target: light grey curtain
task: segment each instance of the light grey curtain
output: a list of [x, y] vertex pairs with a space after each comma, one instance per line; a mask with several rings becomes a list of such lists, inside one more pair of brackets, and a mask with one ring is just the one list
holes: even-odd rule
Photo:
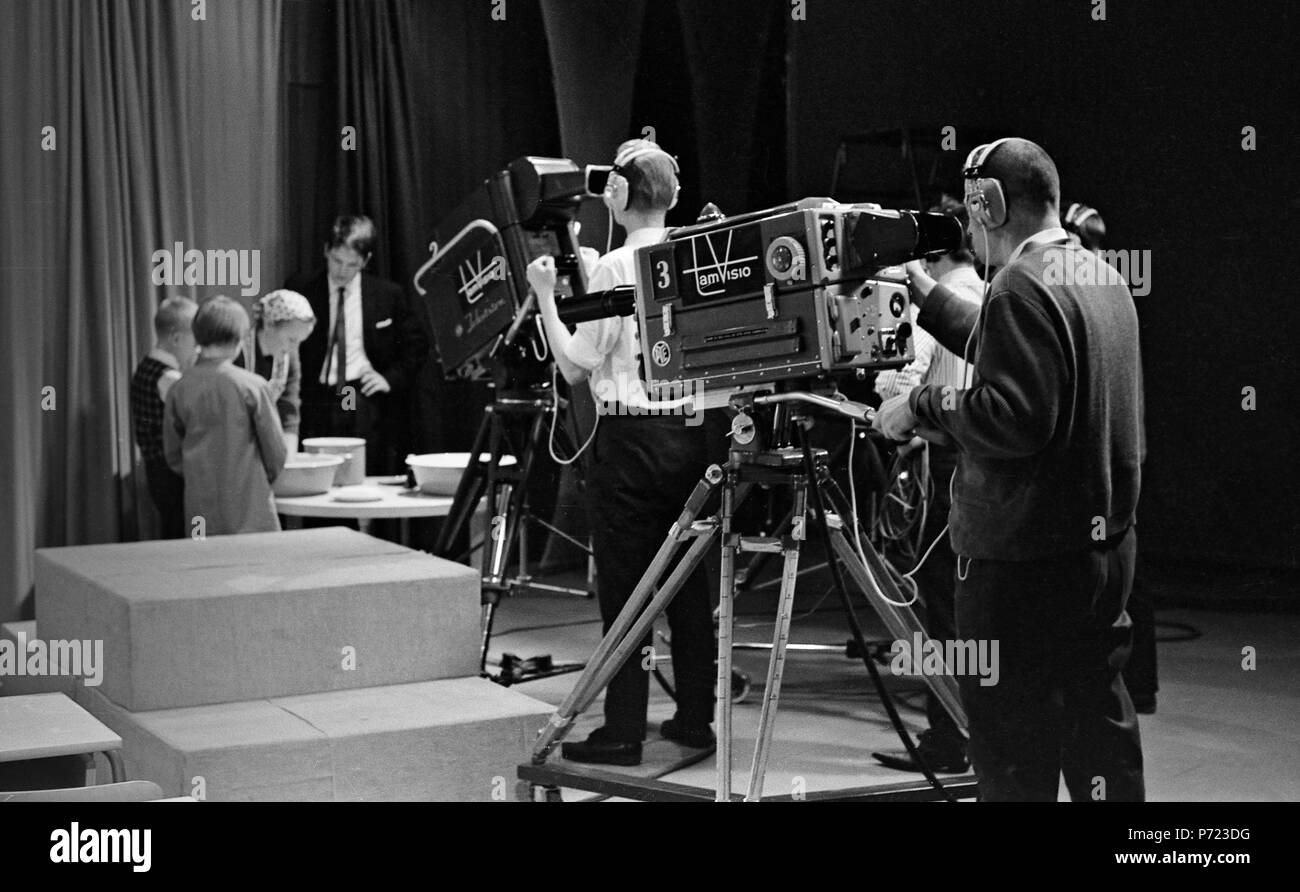
[[182, 243], [185, 249], [258, 251], [259, 292], [273, 289], [284, 274], [280, 260], [285, 240], [281, 183], [280, 0], [225, 0], [206, 3], [201, 21], [193, 4], [161, 0], [0, 0], [0, 119], [6, 123], [0, 150], [0, 319], [6, 344], [0, 355], [0, 504], [13, 523], [0, 523], [0, 621], [14, 618], [31, 590], [34, 548], [127, 540], [150, 534], [153, 518], [136, 459], [127, 399], [130, 374], [152, 343], [152, 315], [159, 299], [178, 293], [200, 299], [220, 292], [238, 296], [240, 286], [153, 284], [154, 252]]

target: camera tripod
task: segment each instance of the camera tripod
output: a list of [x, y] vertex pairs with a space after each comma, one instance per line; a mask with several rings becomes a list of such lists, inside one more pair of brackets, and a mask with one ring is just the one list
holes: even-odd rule
[[[712, 465], [698, 484], [627, 603], [596, 650], [570, 694], [539, 733], [528, 765], [519, 766], [521, 798], [533, 799], [540, 789], [548, 799], [557, 799], [559, 785], [635, 796], [631, 788], [651, 789], [660, 798], [695, 799], [681, 785], [621, 782], [608, 772], [547, 766], [547, 757], [616, 674], [717, 539], [721, 537], [721, 576], [718, 615], [716, 801], [732, 800], [732, 638], [737, 556], [742, 553], [781, 554], [783, 562], [780, 593], [746, 801], [761, 800], [784, 669], [801, 548], [811, 526], [819, 528], [833, 576], [862, 657], [881, 691], [883, 703], [913, 758], [917, 752], [881, 682], [866, 647], [839, 568], [842, 563], [896, 640], [929, 640], [921, 623], [903, 597], [882, 556], [865, 539], [860, 553], [845, 530], [858, 522], [850, 506], [830, 476], [826, 451], [807, 446], [803, 406], [811, 405], [866, 422], [871, 411], [865, 406], [810, 393], [788, 392], [747, 398], [748, 407], [775, 405], [774, 442], [765, 448], [757, 436], [746, 444], [735, 439], [726, 466]], [[789, 486], [795, 507], [787, 533], [779, 537], [747, 537], [733, 528], [733, 513], [755, 486]], [[947, 671], [924, 679], [960, 728], [967, 726], [955, 679]], [[897, 784], [882, 798], [935, 798], [926, 791], [905, 790]], [[720, 494], [720, 513], [703, 520], [696, 519], [717, 490]], [[686, 550], [661, 586], [657, 584], [685, 544]], [[946, 797], [945, 788], [927, 771], [929, 782]], [[853, 798], [872, 798], [868, 792]]]
[[[458, 485], [452, 505], [435, 544], [434, 554], [465, 562], [474, 547], [457, 554], [451, 553], [483, 499], [491, 515], [485, 529], [482, 551], [480, 674], [507, 685], [578, 671], [583, 663], [552, 664], [549, 655], [522, 661], [510, 654], [503, 657], [501, 671], [494, 676], [487, 672], [487, 661], [497, 608], [502, 598], [528, 588], [591, 598], [591, 590], [539, 583], [528, 574], [527, 527], [533, 523], [590, 555], [590, 548], [529, 511], [528, 491], [538, 451], [544, 449], [548, 426], [559, 409], [554, 389], [539, 384], [524, 390], [497, 392], [493, 402], [487, 406], [470, 453], [470, 459]], [[518, 542], [518, 574], [508, 573], [511, 552]], [[503, 458], [516, 456], [514, 465], [504, 464]]]

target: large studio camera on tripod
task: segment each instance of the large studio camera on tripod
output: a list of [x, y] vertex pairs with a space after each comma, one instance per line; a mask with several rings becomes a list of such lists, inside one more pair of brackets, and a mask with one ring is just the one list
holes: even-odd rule
[[[440, 225], [428, 260], [414, 276], [414, 287], [426, 303], [439, 361], [445, 377], [489, 381], [492, 392], [450, 510], [433, 550], [441, 556], [464, 560], [470, 551], [455, 553], [466, 540], [471, 517], [482, 503], [490, 513], [482, 547], [483, 607], [480, 671], [485, 672], [494, 618], [501, 597], [522, 586], [540, 587], [586, 597], [588, 590], [540, 585], [525, 576], [511, 577], [508, 570], [515, 543], [524, 541], [525, 524], [535, 524], [585, 550], [585, 546], [527, 510], [530, 484], [548, 429], [566, 430], [555, 424], [564, 402], [551, 385], [549, 349], [526, 282], [527, 263], [542, 255], [553, 256], [557, 269], [557, 293], [572, 299], [586, 295], [586, 273], [574, 223], [581, 200], [592, 197], [587, 188], [588, 173], [567, 159], [521, 157], [490, 177]], [[582, 664], [550, 665], [549, 656], [516, 663], [509, 657], [495, 679], [505, 684], [580, 669]]]
[[[897, 641], [929, 638], [886, 562], [861, 532], [856, 510], [829, 474], [826, 451], [811, 446], [806, 435], [816, 413], [833, 413], [867, 424], [873, 410], [838, 395], [836, 376], [901, 366], [913, 358], [909, 292], [900, 263], [957, 248], [962, 238], [959, 225], [949, 217], [813, 198], [776, 208], [676, 230], [663, 242], [637, 251], [637, 286], [571, 299], [558, 307], [566, 323], [603, 316], [637, 314], [646, 388], [652, 399], [695, 393], [703, 408], [728, 406], [735, 412], [729, 460], [706, 471], [631, 597], [561, 706], [538, 735], [530, 763], [519, 768], [521, 798], [555, 798], [560, 786], [640, 798], [731, 798], [732, 630], [737, 556], [744, 553], [783, 555], [781, 589], [747, 800], [761, 799], [788, 642], [800, 548], [810, 529], [817, 529], [860, 655], [883, 695], [884, 689], [855, 615], [841, 569], [845, 569]], [[611, 777], [609, 772], [547, 765], [548, 755], [631, 655], [717, 538], [722, 539], [717, 672], [718, 732], [716, 790], [712, 796], [686, 794], [680, 785]], [[732, 527], [735, 511], [755, 487], [789, 487], [794, 506], [788, 527], [779, 535], [747, 536]], [[966, 724], [954, 677], [945, 673], [924, 678], [960, 728]], [[927, 770], [933, 790], [889, 791], [890, 796], [925, 798], [950, 795]], [[882, 699], [909, 752], [921, 761], [888, 695]], [[699, 519], [716, 492], [720, 506], [714, 515]], [[864, 790], [834, 798], [872, 798], [880, 793]]]

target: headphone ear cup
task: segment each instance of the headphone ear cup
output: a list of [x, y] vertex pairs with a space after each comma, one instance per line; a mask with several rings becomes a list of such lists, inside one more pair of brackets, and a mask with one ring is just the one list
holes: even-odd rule
[[983, 206], [987, 220], [986, 225], [988, 229], [997, 229], [1007, 222], [1008, 214], [1005, 196], [1002, 186], [998, 179], [980, 179], [980, 190], [984, 198]]

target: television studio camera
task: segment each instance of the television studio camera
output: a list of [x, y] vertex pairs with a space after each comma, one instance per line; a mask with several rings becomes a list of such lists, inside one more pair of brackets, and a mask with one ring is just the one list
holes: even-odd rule
[[[485, 673], [495, 611], [502, 596], [524, 586], [535, 586], [522, 560], [516, 578], [507, 573], [515, 542], [523, 548], [525, 524], [536, 524], [586, 550], [586, 546], [528, 511], [528, 497], [536, 459], [565, 402], [552, 386], [550, 351], [526, 279], [527, 263], [544, 254], [556, 258], [558, 295], [576, 300], [586, 294], [586, 270], [578, 243], [575, 219], [582, 200], [599, 196], [606, 167], [579, 168], [571, 160], [531, 156], [519, 158], [491, 176], [439, 225], [429, 258], [414, 276], [414, 287], [424, 301], [439, 361], [445, 377], [490, 381], [493, 401], [487, 406], [449, 512], [433, 550], [442, 557], [465, 558], [455, 553], [477, 508], [484, 499], [491, 519], [482, 549], [483, 607], [480, 671]], [[552, 665], [548, 656], [521, 661], [509, 654], [495, 680], [505, 684], [581, 669], [581, 664]], [[589, 590], [548, 586], [552, 590], [589, 597]]]
[[[730, 407], [735, 413], [729, 460], [708, 468], [630, 599], [563, 703], [537, 736], [530, 763], [519, 768], [521, 798], [552, 797], [560, 786], [584, 788], [585, 773], [546, 765], [548, 755], [626, 661], [717, 538], [722, 539], [716, 691], [728, 691], [732, 672], [732, 627], [737, 557], [742, 553], [780, 554], [783, 560], [778, 607], [755, 753], [746, 799], [760, 799], [787, 648], [800, 548], [810, 529], [817, 529], [858, 650], [907, 749], [922, 763], [881, 682], [853, 610], [843, 572], [863, 591], [894, 639], [910, 642], [927, 637], [893, 571], [862, 531], [855, 508], [831, 477], [825, 450], [811, 448], [805, 435], [815, 412], [831, 412], [868, 424], [873, 410], [840, 396], [835, 383], [839, 376], [902, 366], [914, 357], [909, 291], [901, 263], [955, 249], [963, 238], [958, 222], [946, 216], [811, 198], [763, 211], [710, 221], [672, 231], [664, 242], [638, 249], [636, 287], [572, 297], [558, 306], [561, 319], [570, 323], [605, 316], [636, 314], [645, 382], [652, 401], [693, 394], [698, 408]], [[789, 487], [794, 506], [788, 527], [774, 535], [744, 536], [733, 528], [733, 513], [755, 487]], [[731, 799], [731, 698], [719, 697], [716, 800]], [[966, 724], [954, 677], [928, 675], [925, 680], [961, 728]], [[633, 781], [610, 794], [635, 797], [646, 788]], [[717, 514], [699, 519], [715, 492], [720, 496]], [[939, 797], [951, 795], [927, 770], [926, 777]]]

